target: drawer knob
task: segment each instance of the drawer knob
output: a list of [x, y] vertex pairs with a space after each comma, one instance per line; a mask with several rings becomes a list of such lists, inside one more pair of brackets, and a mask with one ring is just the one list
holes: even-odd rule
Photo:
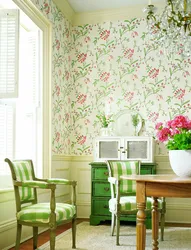
[[109, 191], [111, 189], [109, 187], [105, 187], [104, 189], [105, 191]]
[[107, 176], [110, 174], [108, 172], [104, 172], [104, 175]]
[[104, 208], [108, 209], [110, 207], [108, 205], [104, 205]]

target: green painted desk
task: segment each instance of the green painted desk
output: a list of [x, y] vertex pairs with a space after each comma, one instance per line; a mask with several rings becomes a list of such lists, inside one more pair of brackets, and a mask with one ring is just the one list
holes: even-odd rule
[[[111, 220], [111, 214], [109, 211], [109, 207], [108, 202], [111, 196], [110, 189], [110, 185], [108, 181], [108, 171], [106, 163], [102, 162], [93, 162], [88, 165], [91, 165], [91, 210], [90, 221], [90, 225], [97, 225], [102, 221]], [[142, 163], [141, 166], [141, 173], [142, 175], [149, 174], [156, 174], [156, 163]], [[136, 215], [129, 215], [127, 216], [121, 216], [121, 221], [136, 221]], [[148, 219], [148, 223], [147, 228], [151, 228], [151, 221], [150, 223]]]

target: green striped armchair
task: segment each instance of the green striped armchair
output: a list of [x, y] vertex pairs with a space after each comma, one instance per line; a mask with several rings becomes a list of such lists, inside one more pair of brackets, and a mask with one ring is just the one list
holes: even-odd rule
[[[116, 227], [116, 245], [119, 245], [120, 223], [120, 215], [137, 215], [136, 192], [136, 185], [135, 181], [129, 180], [121, 180], [119, 176], [126, 175], [140, 174], [140, 161], [136, 160], [132, 161], [133, 160], [107, 160], [107, 164], [109, 175], [108, 181], [110, 182], [111, 194], [111, 198], [109, 201], [109, 210], [112, 214], [111, 225], [111, 235], [114, 236], [115, 225]], [[163, 240], [166, 208], [165, 210], [165, 199], [159, 199], [159, 210], [161, 214], [161, 240]], [[151, 229], [151, 213], [153, 201], [152, 197], [147, 197], [146, 210], [147, 216], [146, 227]]]
[[[53, 250], [55, 249], [55, 242], [56, 230], [57, 226], [63, 224], [71, 222], [72, 224], [72, 248], [76, 248], [76, 181], [70, 181], [66, 179], [40, 179], [35, 177], [34, 169], [32, 160], [16, 160], [12, 161], [7, 158], [5, 160], [8, 164], [10, 168], [12, 176], [13, 183], [16, 202], [16, 210], [17, 228], [15, 249], [18, 250], [20, 245], [22, 226], [23, 225], [29, 226], [33, 227], [33, 249], [37, 249], [38, 231], [38, 227], [45, 227], [50, 229], [50, 249]], [[68, 185], [72, 186], [73, 193], [72, 200], [70, 204], [66, 203], [57, 203], [55, 199], [55, 192], [57, 185]], [[46, 189], [50, 190], [50, 201], [46, 203], [38, 203], [37, 198], [37, 189]]]

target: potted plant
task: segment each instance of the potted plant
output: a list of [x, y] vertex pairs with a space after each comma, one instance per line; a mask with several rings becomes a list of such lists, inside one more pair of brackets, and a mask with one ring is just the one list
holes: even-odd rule
[[108, 127], [110, 123], [114, 121], [113, 118], [112, 120], [113, 115], [107, 115], [104, 113], [99, 113], [101, 114], [97, 115], [96, 116], [101, 124], [101, 135], [104, 136], [110, 135]]
[[171, 166], [174, 172], [179, 176], [191, 176], [191, 120], [186, 116], [182, 115], [178, 115], [173, 119], [168, 121], [164, 124], [161, 122], [157, 123], [155, 127], [157, 132], [156, 133], [157, 140], [163, 143], [165, 143], [166, 146], [169, 151], [169, 158]]

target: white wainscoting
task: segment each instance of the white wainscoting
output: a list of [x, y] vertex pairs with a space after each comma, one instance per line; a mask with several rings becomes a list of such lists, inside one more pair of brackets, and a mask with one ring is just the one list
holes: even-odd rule
[[[93, 156], [70, 156], [54, 155], [52, 158], [52, 177], [73, 179], [77, 181], [77, 196], [78, 218], [89, 218], [91, 210], [91, 166], [88, 164], [93, 161]], [[15, 241], [16, 228], [15, 211], [15, 206], [14, 195], [12, 190], [0, 190], [0, 249], [8, 249], [14, 245]], [[186, 223], [191, 223], [191, 199], [167, 198], [167, 209], [166, 220], [167, 222]], [[157, 174], [168, 174], [172, 173], [169, 163], [168, 156], [155, 156], [155, 160], [157, 164]], [[57, 201], [63, 201], [70, 202], [70, 189], [64, 189], [60, 185], [56, 192]], [[22, 240], [24, 240], [31, 237], [33, 231], [28, 227], [23, 227]], [[40, 200], [44, 201], [49, 199], [49, 194], [46, 192], [40, 192]]]
[[[91, 166], [88, 164], [93, 161], [93, 157], [89, 156], [72, 156], [70, 159], [70, 175], [72, 179], [77, 180], [77, 198], [78, 214], [78, 218], [89, 218], [91, 211]], [[191, 199], [180, 198], [166, 198], [167, 203], [166, 222], [187, 223], [191, 223]], [[173, 174], [172, 170], [170, 166], [168, 156], [163, 156], [155, 156], [155, 161], [157, 164], [157, 174]], [[59, 159], [63, 162], [65, 162], [65, 157], [61, 158], [59, 155]], [[55, 161], [57, 158], [57, 156], [54, 156], [53, 161], [53, 166]], [[67, 160], [66, 162], [68, 162], [68, 158]]]
[[[182, 223], [191, 223], [191, 199], [189, 198], [166, 198], [167, 205], [166, 206], [166, 220], [167, 222]], [[155, 161], [158, 165], [157, 166], [157, 174], [173, 174], [173, 172], [170, 166], [169, 160], [168, 156], [155, 156]]]

